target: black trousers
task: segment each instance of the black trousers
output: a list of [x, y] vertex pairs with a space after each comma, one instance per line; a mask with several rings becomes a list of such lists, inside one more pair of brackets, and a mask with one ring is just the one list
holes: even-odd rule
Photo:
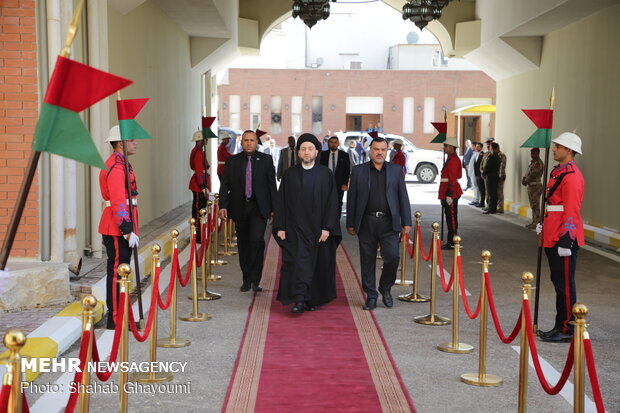
[[486, 195], [485, 181], [483, 177], [481, 176], [477, 176], [476, 179], [477, 185], [479, 190], [479, 194], [480, 198], [479, 197], [478, 202], [483, 204], [485, 203]]
[[261, 279], [263, 264], [265, 245], [265, 233], [267, 221], [260, 213], [255, 201], [245, 202], [241, 219], [235, 220], [239, 261], [243, 276], [243, 283], [259, 283]]
[[343, 199], [344, 193], [340, 188], [337, 188], [337, 195], [339, 202], [339, 216], [341, 216], [342, 212]]
[[499, 175], [488, 175], [487, 179], [489, 186], [487, 189], [487, 192], [489, 196], [489, 203], [488, 207], [489, 211], [493, 212], [497, 212], [498, 196], [498, 191]]
[[459, 198], [454, 198], [452, 204], [453, 205], [448, 205], [445, 200], [441, 200], [441, 202], [445, 216], [448, 233], [446, 243], [453, 246], [453, 237], [458, 234], [458, 202]]
[[108, 326], [113, 328], [114, 324], [113, 295], [116, 290], [116, 301], [118, 306], [120, 290], [118, 285], [114, 285], [115, 280], [120, 279], [118, 275], [117, 269], [120, 264], [130, 264], [131, 258], [132, 250], [129, 246], [128, 242], [123, 236], [115, 236], [103, 235], [103, 243], [106, 249], [107, 257], [106, 299], [106, 304], [108, 311]]
[[192, 192], [193, 196], [192, 209], [192, 216], [196, 221], [196, 231], [197, 235], [196, 237], [197, 243], [201, 243], [202, 232], [201, 229], [202, 229], [200, 221], [200, 210], [206, 208], [207, 204], [206, 198], [204, 192]]
[[379, 292], [387, 292], [394, 285], [400, 258], [399, 243], [399, 232], [393, 232], [391, 218], [387, 217], [378, 218], [373, 216], [365, 215], [362, 219], [360, 230], [358, 236], [360, 254], [362, 287], [368, 298], [375, 299], [379, 296], [376, 287], [376, 263], [377, 245], [379, 244], [381, 248], [381, 256], [383, 260], [383, 267], [379, 283]]
[[[568, 257], [562, 257], [558, 255], [557, 246], [552, 248], [545, 248], [545, 253], [547, 257], [551, 273], [551, 280], [554, 286], [556, 294], [556, 314], [554, 328], [560, 329], [564, 332], [573, 333], [573, 325], [568, 322], [574, 320], [572, 313], [572, 308], [576, 301], [575, 272], [579, 247], [575, 244], [571, 249], [572, 254]], [[568, 274], [566, 274], [565, 261], [568, 260]], [[569, 302], [567, 304], [567, 294], [569, 298]]]

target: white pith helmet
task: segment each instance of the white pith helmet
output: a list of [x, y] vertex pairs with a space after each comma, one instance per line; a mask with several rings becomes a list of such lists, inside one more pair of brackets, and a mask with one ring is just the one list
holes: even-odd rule
[[552, 142], [563, 146], [569, 149], [573, 150], [577, 153], [582, 154], [582, 142], [579, 136], [574, 133], [570, 132], [563, 132], [559, 136], [552, 140]]

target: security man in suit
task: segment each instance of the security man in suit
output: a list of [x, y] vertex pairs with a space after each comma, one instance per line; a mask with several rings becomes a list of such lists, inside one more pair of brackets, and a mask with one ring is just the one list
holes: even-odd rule
[[[136, 179], [130, 163], [129, 166], [131, 196], [127, 191], [125, 168], [125, 159], [123, 152], [119, 126], [115, 126], [110, 129], [107, 141], [112, 145], [113, 153], [105, 162], [107, 170], [101, 170], [99, 176], [100, 191], [105, 204], [99, 225], [98, 231], [103, 237], [103, 243], [106, 249], [107, 257], [106, 304], [108, 310], [107, 329], [115, 329], [115, 316], [119, 293], [115, 280], [118, 278], [117, 267], [122, 263], [130, 264], [132, 249], [138, 247], [139, 243], [138, 229], [137, 186]], [[126, 140], [127, 156], [134, 155], [137, 151], [137, 143], [136, 139]], [[130, 219], [128, 196], [132, 197], [133, 214], [134, 222]]]
[[277, 179], [280, 181], [283, 177], [286, 170], [290, 167], [295, 165], [300, 164], [300, 160], [297, 154], [296, 145], [296, 140], [294, 136], [288, 136], [288, 147], [281, 150], [278, 164], [277, 169]]
[[197, 227], [196, 242], [201, 243], [202, 232], [199, 211], [207, 206], [206, 198], [204, 190], [210, 191], [210, 178], [208, 172], [205, 171], [205, 165], [209, 166], [205, 159], [205, 152], [203, 147], [204, 143], [202, 131], [198, 131], [193, 134], [192, 141], [196, 143], [190, 154], [189, 163], [190, 169], [194, 172], [190, 179], [189, 188], [193, 195], [192, 210], [192, 217], [196, 219]]
[[351, 166], [349, 155], [345, 152], [339, 149], [340, 142], [337, 136], [331, 136], [328, 141], [328, 150], [321, 152], [320, 159], [320, 164], [328, 167], [332, 172], [335, 178], [337, 194], [339, 202], [339, 210], [341, 213], [344, 192], [348, 190], [348, 188]]
[[252, 288], [254, 292], [262, 291], [260, 284], [262, 272], [265, 243], [265, 233], [267, 222], [273, 215], [276, 198], [275, 172], [272, 157], [257, 150], [258, 138], [254, 131], [247, 130], [243, 133], [241, 143], [243, 151], [230, 157], [226, 162], [219, 193], [220, 218], [226, 221], [229, 217], [235, 221], [239, 256], [239, 261], [243, 276], [243, 281], [240, 291], [245, 292]]
[[[401, 166], [386, 161], [389, 143], [383, 138], [373, 138], [370, 148], [371, 162], [358, 165], [352, 168], [347, 204], [347, 230], [350, 235], [358, 235], [363, 289], [367, 296], [363, 309], [372, 310], [376, 308], [379, 291], [382, 295], [384, 305], [390, 309], [393, 305], [391, 291], [396, 279], [396, 273], [399, 263], [399, 233], [403, 235], [409, 233], [412, 224], [410, 204]], [[378, 290], [376, 286], [376, 262], [377, 244], [380, 244], [383, 267]]]

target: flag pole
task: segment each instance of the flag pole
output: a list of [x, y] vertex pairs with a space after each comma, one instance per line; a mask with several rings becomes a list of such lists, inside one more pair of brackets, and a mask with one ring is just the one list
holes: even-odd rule
[[[26, 168], [24, 180], [22, 182], [10, 222], [6, 234], [0, 254], [0, 270], [5, 270], [6, 266], [15, 238], [23, 213], [24, 208], [30, 191], [41, 153], [40, 151], [32, 150], [28, 164]], [[60, 56], [68, 58], [70, 55], [70, 48], [77, 32], [79, 17], [83, 7], [84, 0], [81, 0], [76, 7], [73, 18], [69, 27], [65, 45], [61, 51]]]
[[[441, 204], [441, 227], [440, 236], [441, 244], [443, 244], [444, 238], [444, 224], [445, 208], [442, 202]], [[442, 150], [443, 154], [442, 156], [443, 162], [443, 164], [442, 171], [445, 166], [447, 160], [446, 155], [445, 148], [444, 146]], [[447, 126], [447, 111], [444, 111], [444, 121]], [[451, 240], [447, 240], [447, 243], [450, 244]], [[440, 170], [440, 175], [441, 175], [441, 171]]]
[[[539, 306], [540, 284], [540, 278], [542, 263], [543, 242], [542, 241], [542, 231], [538, 238], [538, 249], [537, 256], [536, 273], [535, 277], [536, 281], [533, 326], [534, 331], [538, 333], [538, 314]], [[543, 180], [543, 190], [541, 194], [542, 201], [540, 204], [541, 212], [540, 210], [541, 223], [539, 224], [543, 225], [545, 216], [544, 216], [546, 200], [546, 190], [548, 178], [549, 155], [550, 149], [550, 143], [545, 149], [545, 156]], [[550, 98], [550, 109], [554, 109], [555, 91], [553, 87]]]
[[[131, 189], [131, 185], [129, 165], [126, 142], [121, 136], [122, 147], [124, 159], [124, 167], [126, 188], [128, 196], [127, 200], [130, 218], [132, 225], [132, 232], [136, 231], [136, 225], [134, 217], [133, 204], [133, 195]], [[136, 281], [136, 288], [139, 311], [140, 328], [144, 329], [144, 321], [141, 286], [141, 279], [137, 247], [133, 247], [132, 250], [134, 261], [135, 270], [134, 270]], [[118, 100], [121, 100], [121, 95], [119, 90], [117, 93]]]

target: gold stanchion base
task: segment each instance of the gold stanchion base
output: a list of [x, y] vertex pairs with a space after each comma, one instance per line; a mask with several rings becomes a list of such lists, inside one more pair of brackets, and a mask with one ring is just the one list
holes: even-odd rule
[[166, 348], [179, 348], [188, 346], [192, 343], [189, 339], [181, 338], [176, 338], [173, 340], [170, 338], [161, 338], [163, 339], [158, 339], [157, 343], [157, 347]]
[[236, 252], [232, 251], [227, 251], [229, 252], [219, 252], [219, 255], [222, 256], [232, 256], [236, 255]]
[[[196, 297], [200, 301], [211, 301], [219, 299], [222, 297], [221, 294], [215, 293], [208, 291], [206, 292], [201, 293]], [[188, 299], [192, 300], [192, 297], [188, 295]]]
[[490, 374], [486, 374], [481, 380], [479, 373], [469, 373], [461, 375], [461, 382], [471, 385], [483, 387], [492, 387], [502, 385], [503, 381], [502, 377]]
[[223, 278], [219, 275], [214, 275], [212, 274], [211, 276], [207, 277], [207, 280], [210, 281], [217, 281], [222, 279]]
[[404, 284], [402, 282], [400, 279], [397, 279], [395, 282], [396, 285], [408, 285], [413, 285], [413, 280], [406, 280], [405, 279]]
[[179, 317], [179, 319], [183, 321], [196, 322], [206, 321], [212, 318], [211, 314], [204, 313], [200, 313], [200, 312], [195, 315], [193, 313], [188, 315]]
[[437, 346], [437, 349], [441, 351], [451, 353], [462, 354], [471, 353], [474, 349], [474, 347], [468, 344], [462, 343], [457, 343], [457, 346], [455, 347], [450, 343], [445, 343]]
[[430, 301], [430, 297], [422, 295], [416, 293], [416, 294], [411, 293], [411, 294], [402, 295], [398, 296], [399, 301], [410, 302], [426, 302]]
[[417, 323], [427, 325], [438, 326], [447, 325], [451, 323], [451, 319], [434, 314], [428, 314], [430, 315], [414, 317], [414, 321]]
[[229, 248], [233, 248], [237, 247], [237, 243], [236, 242], [232, 242], [228, 244]]
[[142, 383], [157, 383], [171, 381], [173, 377], [173, 373], [169, 372], [161, 372], [147, 373], [137, 372], [130, 375], [130, 381]]
[[219, 260], [211, 260], [211, 265], [215, 265], [219, 266], [226, 265], [229, 263], [227, 261], [221, 260], [217, 259]]

